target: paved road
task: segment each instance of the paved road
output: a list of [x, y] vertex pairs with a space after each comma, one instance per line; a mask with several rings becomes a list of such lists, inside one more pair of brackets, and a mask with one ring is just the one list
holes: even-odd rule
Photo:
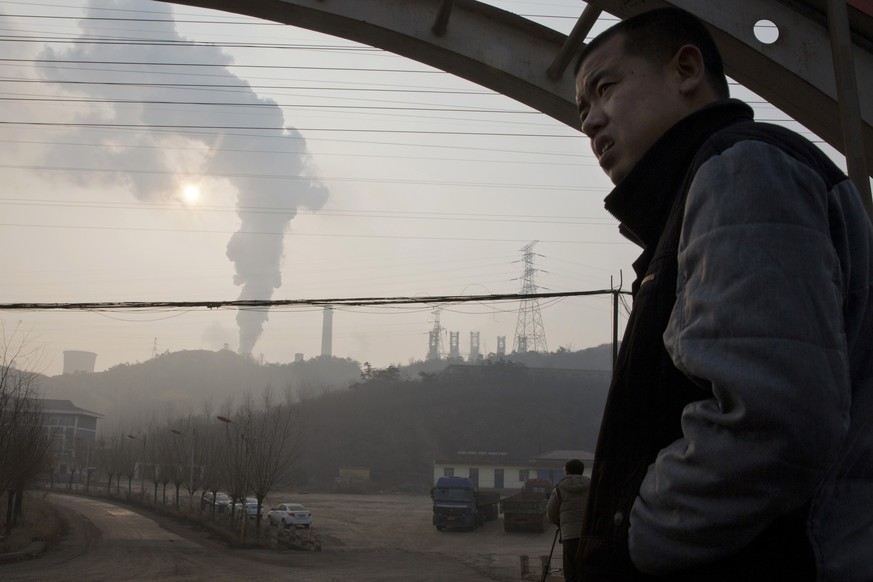
[[[5, 582], [52, 581], [98, 582], [137, 581], [153, 581], [219, 582], [237, 580], [298, 580], [310, 582], [369, 582], [417, 580], [427, 582], [448, 581], [482, 582], [508, 579], [481, 564], [472, 565], [466, 560], [427, 551], [402, 551], [394, 549], [359, 549], [326, 547], [322, 552], [277, 552], [266, 550], [230, 550], [194, 531], [187, 532], [180, 526], [171, 526], [174, 531], [162, 528], [156, 521], [121, 506], [90, 498], [51, 494], [46, 498], [61, 507], [70, 524], [70, 533], [61, 544], [53, 546], [40, 558], [32, 561], [0, 566], [0, 579]], [[511, 579], [518, 580], [517, 572]]]
[[50, 549], [42, 558], [29, 562], [0, 567], [0, 579], [11, 581], [40, 581], [49, 580], [85, 582], [103, 580], [238, 580], [251, 576], [253, 569], [267, 576], [287, 574], [286, 568], [220, 555], [214, 549], [163, 529], [155, 521], [126, 508], [94, 499], [53, 494], [48, 496], [48, 500], [64, 508], [71, 528], [71, 533], [60, 547]]

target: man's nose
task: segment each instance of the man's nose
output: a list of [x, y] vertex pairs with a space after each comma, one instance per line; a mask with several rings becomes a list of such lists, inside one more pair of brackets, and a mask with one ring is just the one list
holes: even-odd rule
[[583, 133], [593, 138], [598, 130], [603, 126], [605, 120], [602, 110], [598, 107], [591, 105], [586, 115], [582, 121], [581, 128]]

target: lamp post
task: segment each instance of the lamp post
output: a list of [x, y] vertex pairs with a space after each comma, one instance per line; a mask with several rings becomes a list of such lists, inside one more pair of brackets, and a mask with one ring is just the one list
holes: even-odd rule
[[[246, 443], [245, 433], [239, 433], [238, 424], [228, 417], [219, 415], [216, 418], [227, 425], [233, 424], [239, 439], [242, 444], [243, 466], [243, 474], [242, 483], [243, 487], [241, 503], [242, 510], [240, 532], [241, 538], [244, 542], [246, 533], [246, 524], [248, 520], [248, 514], [246, 504], [246, 498], [248, 486], [248, 458], [247, 451], [245, 447]], [[231, 512], [234, 512], [232, 507]]]
[[[193, 508], [193, 495], [195, 490], [193, 477], [194, 461], [194, 454], [196, 438], [196, 427], [192, 427], [192, 436], [190, 460], [189, 473], [189, 482], [190, 500]], [[181, 436], [185, 435], [181, 431], [171, 428], [170, 431], [175, 434]]]

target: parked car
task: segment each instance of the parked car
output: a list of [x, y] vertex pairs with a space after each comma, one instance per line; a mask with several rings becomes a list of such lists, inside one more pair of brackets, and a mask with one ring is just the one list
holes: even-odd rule
[[311, 513], [302, 505], [298, 503], [282, 503], [272, 508], [267, 515], [270, 525], [274, 525], [281, 524], [284, 529], [292, 526], [309, 528], [311, 524]]
[[[253, 497], [246, 497], [245, 505], [247, 517], [254, 520], [257, 516], [258, 505], [257, 498]], [[242, 505], [239, 501], [234, 504], [233, 516], [238, 517], [242, 512]]]
[[[230, 510], [232, 501], [229, 495], [223, 492], [218, 492], [214, 498], [215, 512], [219, 513], [223, 513]], [[201, 505], [201, 509], [211, 511], [213, 504], [213, 492], [207, 492], [202, 498]]]

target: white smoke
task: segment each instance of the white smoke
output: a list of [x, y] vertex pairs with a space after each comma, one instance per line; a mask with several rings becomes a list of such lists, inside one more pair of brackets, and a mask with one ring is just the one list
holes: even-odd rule
[[[284, 233], [300, 206], [318, 210], [327, 201], [328, 191], [321, 185], [303, 178], [306, 160], [305, 140], [296, 129], [285, 127], [283, 112], [274, 100], [260, 98], [249, 84], [228, 69], [233, 59], [216, 46], [178, 46], [186, 41], [178, 32], [168, 5], [140, 0], [100, 0], [88, 4], [87, 17], [102, 18], [112, 15], [127, 17], [139, 10], [148, 15], [148, 33], [142, 31], [146, 24], [88, 19], [81, 20], [79, 41], [61, 49], [46, 48], [38, 58], [48, 60], [136, 63], [147, 64], [92, 65], [42, 64], [40, 70], [46, 80], [60, 82], [58, 90], [98, 100], [94, 104], [77, 112], [73, 120], [79, 123], [96, 123], [162, 126], [134, 130], [77, 130], [83, 139], [113, 146], [102, 149], [99, 158], [84, 149], [77, 156], [68, 149], [52, 151], [48, 163], [61, 167], [101, 167], [102, 172], [68, 172], [62, 177], [95, 186], [116, 184], [123, 179], [138, 199], [151, 201], [177, 198], [179, 173], [225, 175], [237, 192], [237, 213], [242, 223], [227, 245], [226, 255], [235, 265], [234, 283], [241, 287], [240, 300], [269, 300], [280, 285]], [[239, 353], [251, 354], [269, 316], [266, 310], [238, 312]], [[195, 145], [208, 154], [196, 160], [201, 167], [184, 169], [185, 157], [178, 154], [179, 143]], [[180, 101], [203, 102], [228, 101], [257, 106], [251, 109], [167, 104]], [[158, 63], [181, 62], [212, 66], [162, 66]], [[135, 99], [150, 102], [141, 104], [106, 102], [121, 99]], [[219, 90], [179, 85], [211, 84], [221, 86]], [[270, 128], [213, 130], [209, 128], [230, 126]], [[112, 44], [81, 41], [112, 38]]]

